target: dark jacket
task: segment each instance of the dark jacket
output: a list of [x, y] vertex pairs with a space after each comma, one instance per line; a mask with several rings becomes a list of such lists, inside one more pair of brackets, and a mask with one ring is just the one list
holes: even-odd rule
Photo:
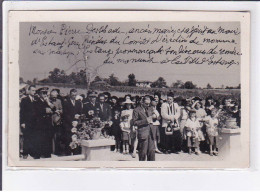
[[82, 113], [86, 115], [87, 118], [91, 118], [94, 117], [89, 115], [89, 111], [94, 111], [94, 114], [96, 114], [97, 104], [96, 102], [94, 105], [90, 102], [86, 102], [88, 103], [83, 104], [83, 109]]
[[145, 112], [143, 107], [141, 106], [139, 106], [135, 108], [133, 112], [133, 124], [138, 127], [138, 139], [144, 139], [148, 138], [149, 134], [151, 133], [151, 129], [150, 125], [147, 120], [147, 116], [148, 117], [152, 116], [153, 111], [152, 107], [148, 107], [147, 114]]
[[99, 110], [99, 116], [101, 120], [106, 121], [110, 121], [112, 116], [111, 111], [111, 106], [107, 103], [103, 103], [103, 109], [101, 108], [101, 104], [99, 103], [97, 103], [97, 107]]
[[31, 101], [30, 97], [28, 96], [26, 97], [21, 100], [20, 109], [20, 124], [25, 124], [26, 126], [26, 128], [32, 126], [33, 126], [33, 122], [35, 121], [34, 116], [34, 101]]
[[51, 130], [52, 124], [52, 114], [50, 113], [46, 113], [46, 109], [49, 108], [50, 108], [47, 103], [48, 102], [43, 101], [39, 98], [34, 101], [34, 112], [35, 126], [37, 130]]
[[65, 126], [72, 127], [72, 121], [76, 120], [75, 119], [75, 115], [77, 114], [81, 115], [82, 113], [82, 105], [80, 101], [79, 100], [75, 100], [75, 105], [73, 105], [70, 99], [66, 99], [64, 100], [63, 113], [63, 122]]

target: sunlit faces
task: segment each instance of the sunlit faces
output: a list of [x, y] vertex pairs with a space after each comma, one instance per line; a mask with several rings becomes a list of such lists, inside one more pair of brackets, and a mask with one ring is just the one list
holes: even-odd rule
[[75, 100], [77, 95], [77, 92], [71, 92], [70, 94], [70, 98], [73, 100]]
[[36, 92], [36, 88], [34, 86], [30, 86], [32, 87], [29, 87], [28, 92], [29, 95], [34, 96]]
[[105, 96], [100, 96], [99, 98], [99, 102], [102, 103], [106, 102], [105, 101]]
[[168, 104], [172, 104], [173, 102], [173, 97], [172, 96], [168, 96], [167, 99]]

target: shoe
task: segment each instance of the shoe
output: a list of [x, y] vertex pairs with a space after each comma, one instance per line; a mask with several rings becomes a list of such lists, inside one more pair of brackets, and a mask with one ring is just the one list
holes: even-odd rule
[[213, 152], [210, 152], [210, 156], [213, 156]]
[[218, 156], [218, 152], [214, 152], [214, 155], [217, 156]]
[[155, 152], [161, 154], [163, 153], [159, 150], [157, 149], [156, 149]]
[[195, 152], [196, 155], [200, 155], [200, 153], [199, 152]]
[[23, 155], [23, 159], [27, 159], [28, 157], [28, 155]]
[[126, 153], [126, 151], [123, 151], [123, 155], [127, 154]]
[[134, 152], [132, 155], [132, 158], [136, 158], [136, 154]]

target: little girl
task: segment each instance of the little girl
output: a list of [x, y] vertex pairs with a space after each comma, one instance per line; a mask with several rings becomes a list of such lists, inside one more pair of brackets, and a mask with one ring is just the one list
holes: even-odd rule
[[121, 120], [120, 126], [122, 133], [123, 150], [123, 154], [128, 154], [129, 152], [130, 130], [130, 124], [128, 120], [129, 116], [130, 115], [122, 115], [121, 118], [122, 122]]
[[218, 154], [218, 127], [218, 120], [217, 115], [218, 117], [218, 112], [215, 108], [211, 110], [211, 114], [204, 119], [205, 120], [207, 136], [208, 136], [208, 140], [210, 148], [210, 156], [213, 156], [213, 154], [217, 156]]
[[196, 119], [196, 111], [192, 110], [190, 110], [189, 113], [189, 117], [185, 125], [185, 130], [187, 141], [187, 146], [189, 149], [189, 154], [191, 154], [192, 148], [195, 148], [195, 154], [198, 155], [199, 155], [199, 135], [198, 131], [199, 131], [201, 126], [199, 120]]

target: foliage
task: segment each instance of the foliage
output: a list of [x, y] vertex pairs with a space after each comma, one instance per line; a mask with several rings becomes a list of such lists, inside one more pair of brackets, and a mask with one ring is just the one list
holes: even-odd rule
[[167, 85], [165, 79], [163, 77], [159, 77], [156, 81], [151, 84], [151, 87], [163, 88], [167, 87]]
[[207, 85], [207, 89], [212, 89], [212, 86], [208, 83]]
[[19, 83], [24, 83], [24, 81], [22, 77], [19, 78]]
[[129, 74], [128, 77], [128, 86], [136, 86], [136, 82], [137, 82], [135, 78], [135, 76], [132, 72], [132, 74]]
[[108, 79], [108, 83], [112, 86], [116, 86], [120, 85], [120, 83], [117, 77], [114, 76], [114, 74], [111, 74]]
[[184, 83], [184, 88], [187, 89], [195, 89], [196, 87], [196, 85], [191, 82], [193, 81], [188, 81]]
[[178, 88], [183, 89], [184, 87], [184, 83], [180, 80], [175, 81], [177, 82], [172, 83], [171, 87], [174, 88]]

